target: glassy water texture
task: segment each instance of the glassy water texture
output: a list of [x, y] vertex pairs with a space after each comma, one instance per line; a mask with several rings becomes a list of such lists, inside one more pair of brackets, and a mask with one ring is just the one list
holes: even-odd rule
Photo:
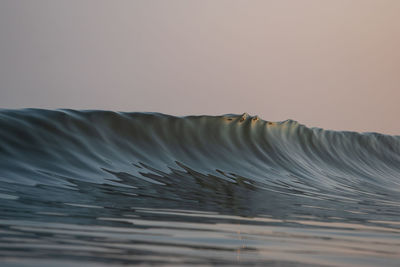
[[246, 114], [240, 115], [175, 117], [156, 113], [118, 113], [105, 111], [43, 110], [0, 110], [0, 263], [5, 266], [122, 265], [130, 264], [163, 265], [354, 266], [400, 266], [400, 137], [371, 133], [338, 132], [306, 127], [294, 121], [270, 122]]

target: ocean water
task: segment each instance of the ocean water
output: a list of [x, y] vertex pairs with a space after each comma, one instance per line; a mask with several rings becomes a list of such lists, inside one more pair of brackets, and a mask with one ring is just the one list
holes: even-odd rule
[[201, 116], [176, 117], [157, 113], [120, 113], [104, 111], [47, 110], [26, 109], [22, 110], [0, 110], [0, 266], [112, 266], [136, 264], [143, 265], [189, 265], [206, 266], [210, 265], [301, 266], [400, 266], [400, 136], [391, 136], [375, 133], [340, 132], [307, 127], [295, 121], [271, 122], [247, 115]]

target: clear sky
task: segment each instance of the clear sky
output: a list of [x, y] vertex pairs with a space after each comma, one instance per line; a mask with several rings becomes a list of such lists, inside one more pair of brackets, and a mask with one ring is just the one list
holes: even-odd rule
[[241, 113], [246, 112], [272, 121], [293, 119], [310, 126], [341, 130], [374, 131], [400, 135], [400, 0], [281, 0], [271, 1], [241, 0], [145, 0], [141, 1], [61, 0], [0, 0], [0, 108], [37, 107], [42, 108], [107, 109], [121, 111], [153, 111], [177, 115]]

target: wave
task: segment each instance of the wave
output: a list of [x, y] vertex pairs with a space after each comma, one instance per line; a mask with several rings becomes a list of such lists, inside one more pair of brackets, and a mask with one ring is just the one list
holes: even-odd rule
[[128, 113], [103, 111], [49, 110], [26, 109], [22, 110], [0, 110], [0, 258], [5, 264], [34, 265], [110, 264], [231, 265], [331, 265], [356, 266], [368, 264], [378, 266], [398, 266], [400, 186], [400, 137], [373, 133], [340, 132], [307, 127], [295, 121], [271, 122], [250, 115], [196, 116], [178, 117], [156, 113]]
[[28, 109], [24, 110], [4, 110], [0, 112], [0, 176], [3, 181], [11, 180], [15, 183], [50, 184], [59, 183], [62, 176], [78, 180], [100, 183], [117, 182], [121, 179], [117, 175], [123, 173], [157, 184], [164, 183], [161, 177], [170, 173], [182, 171], [193, 174], [197, 172], [218, 179], [233, 183], [243, 183], [256, 187], [268, 188], [285, 192], [299, 191], [306, 195], [328, 194], [343, 196], [350, 196], [354, 194], [379, 194], [380, 197], [399, 193], [400, 155], [400, 137], [373, 133], [339, 132], [307, 127], [295, 121], [269, 122], [247, 115], [199, 116], [177, 117], [155, 113], [121, 113], [106, 111], [43, 110]]
[[121, 183], [122, 176], [157, 184], [171, 183], [164, 178], [171, 174], [183, 172], [192, 176], [203, 176], [233, 184], [316, 197], [351, 197], [371, 194], [378, 198], [387, 200], [399, 194], [400, 154], [400, 137], [373, 133], [339, 132], [307, 127], [295, 121], [272, 122], [248, 115], [198, 116], [177, 117], [155, 113], [121, 113], [106, 111], [44, 110], [26, 109], [22, 110], [1, 110], [0, 115], [0, 179], [5, 182], [62, 186], [70, 186], [69, 180], [108, 184]]

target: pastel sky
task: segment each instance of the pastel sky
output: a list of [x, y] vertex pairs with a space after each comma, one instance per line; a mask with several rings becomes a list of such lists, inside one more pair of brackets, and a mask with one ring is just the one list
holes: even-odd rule
[[64, 0], [0, 0], [0, 108], [23, 108], [28, 107], [47, 108], [106, 109], [121, 111], [153, 111], [177, 115], [242, 113], [257, 114], [266, 120], [277, 121], [291, 118], [309, 126], [340, 130], [373, 131], [400, 135], [400, 0], [279, 0], [273, 1], [241, 0], [148, 0], [138, 1]]

